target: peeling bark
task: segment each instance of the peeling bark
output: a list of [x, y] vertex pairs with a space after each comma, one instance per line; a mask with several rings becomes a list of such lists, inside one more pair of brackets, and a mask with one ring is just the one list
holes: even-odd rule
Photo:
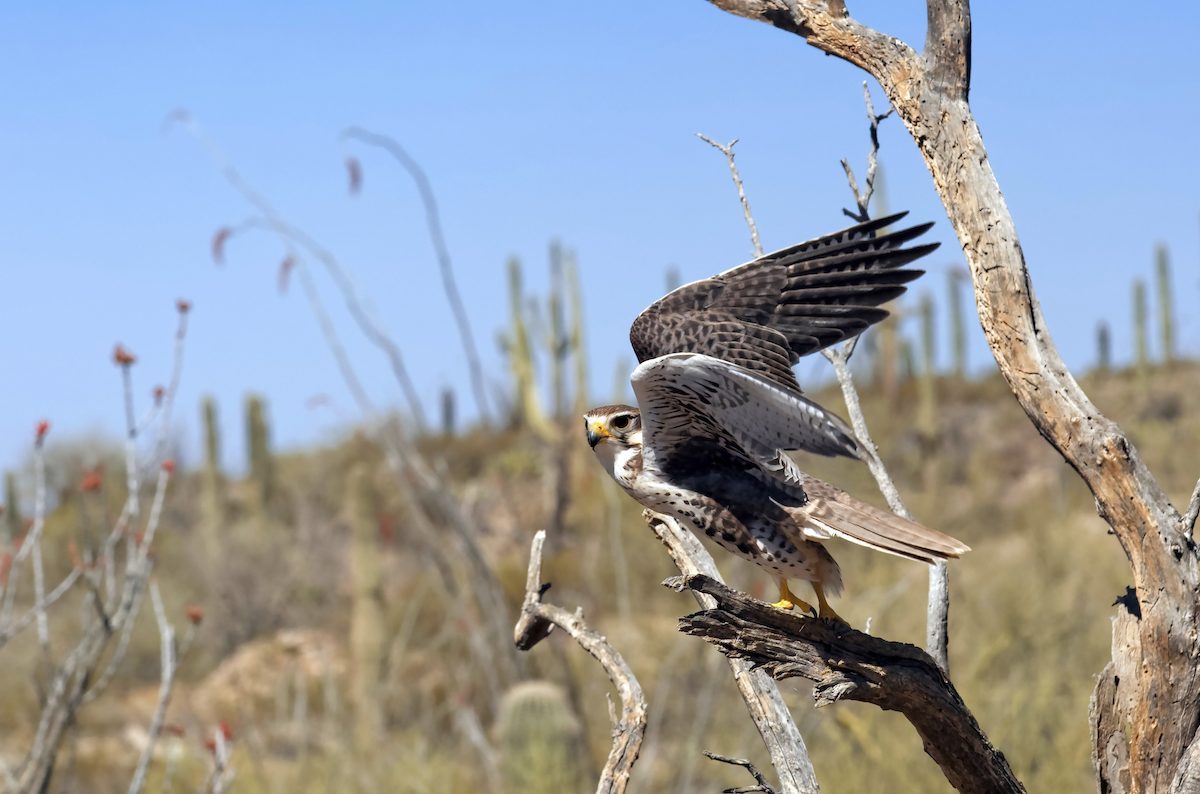
[[732, 658], [745, 660], [777, 679], [800, 676], [814, 682], [813, 697], [818, 708], [842, 700], [855, 700], [902, 713], [920, 734], [925, 749], [957, 791], [977, 794], [1000, 792], [1012, 794], [1025, 792], [1002, 753], [992, 745], [948, 678], [928, 652], [912, 645], [873, 637], [840, 624], [804, 617], [780, 610], [739, 593], [702, 574], [667, 579], [666, 585], [678, 590], [687, 589], [713, 596], [714, 606], [680, 619], [681, 632], [707, 639]]

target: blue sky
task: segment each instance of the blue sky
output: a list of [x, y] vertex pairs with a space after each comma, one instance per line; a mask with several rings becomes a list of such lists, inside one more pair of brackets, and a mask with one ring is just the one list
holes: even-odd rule
[[[352, 123], [395, 136], [422, 163], [438, 191], [446, 233], [490, 378], [505, 377], [495, 335], [506, 321], [504, 259], [521, 256], [533, 291], [545, 284], [547, 243], [557, 237], [576, 250], [581, 262], [595, 391], [606, 398], [632, 317], [659, 294], [669, 265], [696, 279], [746, 259], [750, 247], [723, 161], [693, 133], [740, 139], [738, 158], [766, 246], [775, 248], [840, 226], [848, 194], [837, 160], [848, 156], [860, 169], [866, 146], [859, 71], [778, 31], [727, 15], [698, 0], [654, 3], [561, 4], [375, 3], [34, 4], [7, 10], [1, 31], [0, 198], [0, 339], [4, 340], [5, 387], [0, 398], [0, 468], [16, 464], [26, 452], [36, 420], [50, 418], [56, 438], [122, 428], [119, 379], [109, 355], [118, 340], [140, 355], [136, 384], [143, 395], [167, 376], [176, 297], [195, 302], [178, 415], [184, 447], [195, 452], [199, 398], [212, 393], [221, 402], [229, 465], [241, 461], [240, 404], [247, 391], [268, 396], [277, 442], [292, 448], [331, 437], [343, 426], [335, 413], [308, 406], [320, 394], [352, 414], [352, 404], [298, 290], [280, 296], [274, 284], [282, 250], [264, 234], [233, 241], [224, 268], [211, 263], [208, 243], [215, 229], [251, 214], [193, 141], [179, 130], [163, 134], [163, 119], [175, 108], [187, 108], [281, 213], [337, 252], [402, 348], [430, 412], [444, 386], [469, 403], [467, 379], [413, 184], [380, 152], [339, 143], [338, 132]], [[1131, 13], [1119, 3], [976, 3], [973, 102], [1056, 341], [1073, 367], [1093, 361], [1095, 323], [1110, 320], [1117, 357], [1129, 357], [1130, 280], [1151, 274], [1153, 245], [1166, 242], [1173, 256], [1182, 349], [1200, 354], [1200, 215], [1196, 54], [1187, 36], [1200, 25], [1200, 9], [1188, 2], [1156, 3], [1154, 13]], [[882, 135], [889, 204], [933, 221], [944, 244], [916, 289], [944, 297], [944, 269], [958, 259], [946, 218], [912, 142], [892, 119]], [[923, 38], [924, 5], [909, 0], [852, 4], [858, 17], [910, 42]], [[383, 406], [399, 403], [385, 360], [358, 335], [340, 309], [333, 314], [374, 398]], [[364, 162], [363, 194], [348, 197], [342, 159], [352, 152]], [[972, 363], [991, 363], [977, 328], [972, 327]], [[820, 360], [799, 365], [801, 380], [824, 376]]]

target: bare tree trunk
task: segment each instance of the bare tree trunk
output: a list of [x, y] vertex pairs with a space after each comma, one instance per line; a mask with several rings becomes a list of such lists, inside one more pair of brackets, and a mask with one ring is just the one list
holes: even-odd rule
[[1034, 426], [1077, 472], [1095, 496], [1099, 515], [1110, 525], [1129, 560], [1134, 587], [1118, 609], [1113, 622], [1113, 660], [1102, 673], [1093, 700], [1092, 718], [1100, 791], [1186, 791], [1199, 748], [1193, 747], [1200, 715], [1200, 637], [1197, 630], [1200, 567], [1189, 524], [1171, 504], [1121, 428], [1098, 411], [1067, 370], [1050, 337], [1032, 286], [1015, 226], [989, 162], [982, 137], [969, 105], [971, 23], [967, 0], [928, 0], [928, 38], [921, 54], [896, 38], [868, 28], [849, 16], [843, 3], [789, 0], [712, 0], [716, 6], [803, 36], [813, 46], [862, 67], [879, 82], [921, 151], [962, 247], [972, 275], [981, 325], [1003, 377]]

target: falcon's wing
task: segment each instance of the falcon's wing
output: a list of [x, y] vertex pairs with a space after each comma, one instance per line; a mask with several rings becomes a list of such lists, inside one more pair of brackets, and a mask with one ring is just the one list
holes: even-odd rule
[[631, 343], [640, 362], [673, 353], [689, 352], [709, 355], [761, 374], [787, 388], [800, 392], [791, 368], [800, 357], [855, 335], [888, 316], [879, 306], [903, 293], [908, 283], [923, 272], [902, 267], [938, 248], [938, 243], [901, 247], [933, 226], [928, 223], [884, 234], [876, 233], [906, 216], [906, 212], [867, 222], [768, 254], [708, 279], [686, 284], [658, 300], [636, 318], [630, 332]]
[[782, 387], [771, 379], [709, 355], [682, 353], [658, 357], [636, 367], [631, 382], [641, 411], [644, 465], [661, 472], [677, 473], [708, 468], [717, 463], [742, 468], [757, 467], [791, 484], [799, 483], [803, 475], [784, 451], [803, 450], [823, 455], [860, 456], [853, 433], [844, 421], [792, 389]]

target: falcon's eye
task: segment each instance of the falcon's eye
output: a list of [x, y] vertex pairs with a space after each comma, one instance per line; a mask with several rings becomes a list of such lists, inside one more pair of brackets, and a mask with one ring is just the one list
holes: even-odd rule
[[609, 423], [617, 430], [624, 430], [629, 427], [631, 419], [630, 415], [626, 414], [622, 414], [614, 417]]

